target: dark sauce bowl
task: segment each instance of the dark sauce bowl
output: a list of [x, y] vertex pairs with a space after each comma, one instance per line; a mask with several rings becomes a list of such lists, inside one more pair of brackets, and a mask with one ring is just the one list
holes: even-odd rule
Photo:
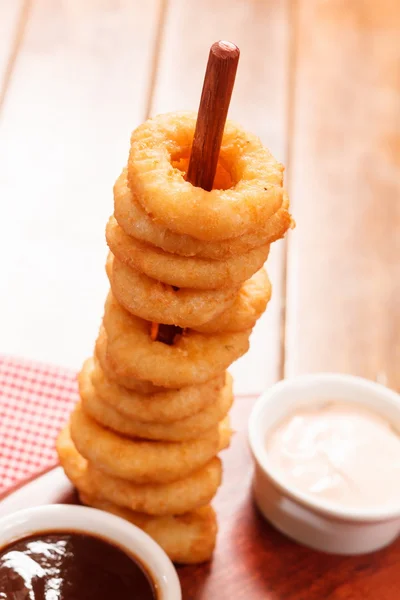
[[[155, 599], [160, 600], [182, 600], [181, 589], [176, 571], [171, 561], [159, 545], [149, 536], [137, 527], [114, 515], [95, 509], [81, 506], [67, 505], [46, 505], [19, 511], [0, 519], [0, 553], [13, 543], [31, 536], [39, 537], [43, 535], [61, 533], [82, 534], [96, 538], [108, 543], [124, 553], [143, 568], [155, 588]], [[127, 596], [124, 600], [130, 600]]]

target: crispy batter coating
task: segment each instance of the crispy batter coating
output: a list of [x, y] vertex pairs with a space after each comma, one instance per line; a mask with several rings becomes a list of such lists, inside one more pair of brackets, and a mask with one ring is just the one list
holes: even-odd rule
[[173, 561], [183, 563], [200, 563], [210, 559], [215, 545], [217, 529], [215, 513], [209, 505], [175, 516], [156, 516], [134, 511], [112, 503], [100, 495], [95, 494], [93, 482], [88, 474], [87, 461], [78, 453], [70, 439], [68, 428], [65, 428], [60, 434], [56, 444], [61, 463], [68, 477], [77, 488], [80, 494], [81, 501], [85, 504], [117, 515], [129, 521], [142, 529], [152, 537], [166, 552]]
[[231, 407], [233, 401], [232, 386], [232, 378], [228, 374], [226, 384], [215, 401], [200, 412], [190, 417], [167, 423], [151, 423], [129, 418], [117, 411], [112, 404], [101, 399], [96, 393], [90, 379], [82, 370], [79, 376], [79, 388], [83, 410], [93, 419], [102, 426], [128, 437], [137, 437], [143, 439], [177, 442], [191, 440], [201, 437], [209, 430], [216, 427], [221, 420], [225, 417]]
[[238, 287], [230, 288], [203, 290], [198, 290], [185, 288], [177, 289], [151, 278], [137, 270], [126, 265], [120, 261], [110, 253], [107, 262], [106, 269], [114, 296], [123, 307], [133, 315], [149, 321], [167, 324], [172, 324], [185, 328], [202, 324], [217, 316], [232, 304], [238, 291]]
[[190, 330], [175, 339], [174, 344], [170, 346], [157, 341], [153, 342], [149, 335], [150, 323], [131, 315], [120, 306], [110, 293], [106, 303], [103, 323], [107, 333], [107, 359], [117, 377], [126, 376], [152, 381], [155, 385], [174, 388], [203, 383], [215, 377], [227, 369], [229, 365], [248, 350], [250, 331], [234, 333], [222, 333], [209, 335]]
[[176, 390], [163, 389], [158, 393], [143, 395], [123, 387], [108, 379], [101, 368], [97, 359], [89, 359], [84, 364], [81, 372], [83, 377], [90, 377], [97, 395], [105, 402], [128, 419], [137, 420], [147, 423], [162, 423], [166, 424], [180, 420], [186, 421], [188, 417], [193, 417], [216, 401], [225, 381], [225, 373], [204, 384], [197, 386], [189, 386]]
[[217, 317], [206, 323], [195, 328], [199, 332], [210, 334], [225, 332], [229, 332], [233, 333], [252, 329], [265, 310], [271, 296], [272, 287], [267, 274], [262, 268], [243, 284], [233, 304], [226, 310]]
[[67, 477], [78, 490], [79, 492], [90, 495], [94, 493], [93, 486], [89, 480], [87, 468], [88, 462], [77, 450], [71, 438], [69, 425], [66, 425], [59, 434], [56, 441], [56, 449], [60, 463]]
[[134, 511], [159, 516], [178, 514], [182, 514], [209, 503], [215, 494], [222, 480], [222, 467], [220, 459], [216, 457], [212, 459], [202, 468], [185, 478], [166, 484], [136, 484], [129, 481], [111, 476], [98, 469], [79, 454], [71, 439], [68, 425], [60, 434], [57, 441], [57, 450], [62, 467], [69, 478], [82, 493], [90, 494]]
[[224, 441], [225, 433], [217, 427], [210, 430], [199, 439], [179, 443], [171, 442], [147, 441], [122, 437], [99, 425], [84, 412], [78, 403], [71, 416], [70, 427], [72, 440], [80, 454], [108, 474], [139, 483], [165, 483], [175, 481], [186, 476], [202, 467], [218, 453]]
[[[284, 189], [282, 207], [258, 228], [251, 232], [234, 238], [213, 242], [202, 241], [188, 235], [176, 233], [148, 215], [128, 186], [126, 169], [124, 169], [114, 186], [114, 216], [126, 234], [144, 242], [158, 247], [167, 252], [184, 256], [196, 256], [200, 258], [219, 260], [246, 253], [259, 246], [271, 243], [281, 238], [292, 225], [292, 220], [289, 211], [289, 198]], [[230, 185], [224, 186], [224, 182], [218, 182], [218, 171], [213, 188], [230, 187]]]
[[185, 112], [161, 115], [142, 124], [132, 133], [128, 167], [128, 180], [130, 189], [145, 210], [156, 220], [173, 231], [207, 241], [217, 241], [236, 237], [255, 230], [261, 226], [281, 208], [283, 200], [283, 168], [263, 146], [257, 137], [246, 132], [239, 126], [228, 120], [225, 127], [219, 161], [230, 174], [234, 184], [230, 189], [206, 191], [192, 185], [184, 179], [182, 172], [170, 164], [174, 159], [188, 154], [193, 137], [197, 114]]
[[138, 485], [128, 481], [110, 476], [92, 466], [88, 463], [89, 478], [97, 495], [115, 504], [135, 511], [157, 516], [184, 514], [209, 503], [215, 495], [222, 480], [222, 466], [219, 458], [214, 457], [211, 461], [197, 471], [184, 478], [171, 483]]
[[228, 120], [225, 127], [213, 189], [208, 192], [185, 181], [197, 114], [181, 112], [149, 119], [132, 133], [128, 164], [114, 186], [114, 214], [107, 223], [106, 236], [110, 250], [106, 268], [111, 287], [93, 357], [86, 361], [79, 376], [80, 401], [71, 415], [70, 424], [59, 436], [56, 447], [65, 472], [77, 488], [84, 503], [121, 516], [149, 533], [175, 562], [196, 563], [210, 559], [214, 547], [217, 529], [215, 513], [209, 505], [221, 482], [222, 468], [217, 453], [229, 445], [232, 432], [227, 415], [232, 403], [232, 381], [225, 369], [248, 350], [250, 333], [271, 297], [271, 284], [262, 266], [269, 255], [269, 246], [294, 225], [289, 210], [289, 199], [283, 187], [283, 168], [257, 138]]
[[[192, 257], [184, 257], [166, 252], [152, 245], [144, 243], [132, 237], [128, 236], [118, 224], [114, 217], [111, 217], [107, 224], [106, 235], [108, 245], [113, 255], [121, 262], [155, 280], [174, 286], [199, 290], [207, 290], [237, 287], [261, 268], [267, 259], [269, 252], [269, 244], [256, 247], [243, 254], [220, 260], [215, 260]], [[198, 297], [202, 295], [197, 292]]]
[[217, 525], [215, 511], [208, 505], [182, 515], [172, 516], [156, 517], [134, 512], [111, 503], [80, 493], [82, 503], [111, 513], [121, 517], [139, 527], [151, 536], [164, 550], [173, 562], [187, 564], [197, 564], [210, 560], [216, 543]]
[[164, 387], [156, 386], [150, 381], [142, 380], [129, 376], [118, 375], [113, 369], [107, 357], [107, 334], [104, 327], [102, 325], [100, 328], [98, 337], [95, 344], [95, 357], [105, 375], [110, 381], [122, 386], [129, 390], [142, 395], [149, 395], [167, 391]]

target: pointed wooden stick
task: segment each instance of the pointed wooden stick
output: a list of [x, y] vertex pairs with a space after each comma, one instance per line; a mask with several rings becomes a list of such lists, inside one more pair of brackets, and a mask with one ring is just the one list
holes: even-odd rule
[[[216, 172], [222, 139], [235, 79], [240, 53], [239, 48], [233, 43], [226, 41], [218, 41], [211, 46], [203, 86], [190, 158], [186, 180], [196, 187], [200, 187], [208, 191], [212, 189]], [[162, 336], [159, 324], [151, 323], [151, 339], [172, 344], [176, 335], [183, 330], [175, 325], [163, 326]]]

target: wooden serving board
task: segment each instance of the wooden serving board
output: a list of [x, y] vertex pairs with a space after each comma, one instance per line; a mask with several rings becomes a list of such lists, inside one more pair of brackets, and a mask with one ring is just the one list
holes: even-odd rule
[[[238, 397], [232, 412], [232, 421], [236, 431], [230, 449], [224, 452], [224, 481], [214, 503], [218, 513], [219, 529], [217, 548], [212, 563], [196, 566], [179, 566], [178, 570], [183, 592], [183, 600], [215, 600], [219, 599], [252, 600], [398, 600], [400, 596], [400, 538], [391, 547], [372, 554], [356, 557], [337, 557], [316, 552], [300, 546], [282, 535], [265, 522], [253, 505], [251, 497], [252, 462], [247, 445], [246, 424], [255, 397]], [[15, 510], [45, 503], [76, 502], [73, 489], [58, 466], [6, 494], [0, 502], [0, 517]]]

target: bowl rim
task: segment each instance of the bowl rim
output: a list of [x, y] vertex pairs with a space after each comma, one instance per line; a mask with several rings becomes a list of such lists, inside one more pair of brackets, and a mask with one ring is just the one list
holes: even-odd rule
[[[331, 517], [337, 520], [360, 522], [371, 522], [386, 521], [398, 518], [400, 514], [400, 505], [391, 504], [384, 508], [343, 508], [334, 503], [330, 502], [300, 491], [286, 481], [269, 462], [265, 445], [265, 437], [269, 429], [268, 424], [263, 423], [263, 413], [266, 407], [274, 401], [275, 396], [291, 388], [294, 396], [301, 386], [303, 392], [305, 386], [311, 386], [316, 383], [325, 384], [340, 384], [352, 389], [357, 389], [361, 392], [368, 390], [376, 395], [382, 401], [393, 406], [398, 410], [400, 420], [400, 395], [381, 384], [358, 376], [336, 373], [325, 372], [320, 373], [300, 375], [284, 379], [273, 385], [258, 398], [251, 412], [248, 425], [248, 440], [253, 457], [265, 476], [286, 496], [314, 512]], [[310, 405], [314, 402], [311, 398]], [[289, 409], [287, 414], [291, 414]]]
[[17, 540], [32, 535], [49, 532], [77, 532], [95, 536], [114, 544], [127, 553], [136, 557], [146, 568], [152, 580], [156, 583], [159, 596], [159, 600], [182, 600], [180, 581], [174, 566], [164, 550], [145, 532], [131, 523], [113, 514], [94, 508], [70, 504], [47, 504], [40, 506], [24, 509], [8, 514], [0, 519], [0, 549]]

